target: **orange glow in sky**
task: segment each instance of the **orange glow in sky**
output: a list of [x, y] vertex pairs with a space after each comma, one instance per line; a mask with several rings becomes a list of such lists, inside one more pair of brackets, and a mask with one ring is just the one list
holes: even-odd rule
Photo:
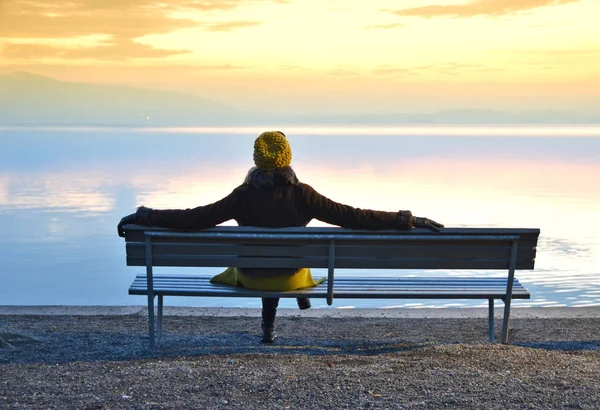
[[76, 0], [72, 1], [4, 0], [0, 2], [0, 72], [26, 71], [68, 81], [132, 85], [141, 87], [189, 92], [241, 108], [264, 108], [284, 112], [292, 110], [318, 113], [322, 109], [343, 113], [362, 112], [429, 111], [442, 109], [471, 108], [533, 110], [556, 109], [580, 111], [594, 110], [600, 103], [600, 2], [591, 0], [376, 0], [360, 2], [309, 0], [126, 0]]

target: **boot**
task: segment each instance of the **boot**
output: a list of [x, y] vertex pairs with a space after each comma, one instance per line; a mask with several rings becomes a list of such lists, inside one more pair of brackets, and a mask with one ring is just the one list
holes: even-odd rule
[[277, 298], [262, 298], [262, 320], [261, 324], [262, 332], [262, 342], [265, 343], [273, 343], [273, 342], [277, 336], [274, 331], [274, 325], [279, 299]]
[[309, 298], [297, 298], [297, 303], [300, 310], [305, 310], [310, 308], [311, 307], [311, 303]]
[[274, 326], [273, 324], [269, 325], [265, 324], [264, 320], [261, 324], [262, 332], [262, 340], [261, 338], [262, 343], [264, 343], [268, 344], [273, 343], [277, 336], [274, 331]]

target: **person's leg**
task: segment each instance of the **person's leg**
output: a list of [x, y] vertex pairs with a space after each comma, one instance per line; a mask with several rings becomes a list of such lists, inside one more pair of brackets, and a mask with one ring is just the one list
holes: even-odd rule
[[262, 320], [261, 325], [263, 334], [262, 335], [262, 343], [272, 343], [276, 337], [274, 330], [274, 324], [278, 305], [279, 301], [279, 298], [262, 298]]
[[308, 309], [311, 307], [311, 303], [309, 298], [297, 298], [297, 303], [300, 310], [303, 310]]

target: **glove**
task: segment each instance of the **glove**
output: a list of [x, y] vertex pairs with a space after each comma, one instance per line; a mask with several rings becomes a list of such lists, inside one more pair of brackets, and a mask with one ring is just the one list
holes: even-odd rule
[[121, 219], [119, 223], [117, 228], [118, 234], [121, 237], [125, 237], [125, 233], [123, 229], [123, 226], [127, 224], [135, 224], [136, 222], [136, 215], [135, 213], [126, 216]]
[[439, 229], [444, 227], [445, 226], [441, 224], [427, 218], [421, 217], [412, 217], [412, 225], [415, 227], [420, 228], [424, 228], [432, 230], [438, 232], [441, 230]]
[[149, 215], [152, 209], [144, 206], [140, 206], [136, 213], [128, 215], [122, 218], [117, 227], [119, 237], [125, 237], [125, 233], [122, 227], [127, 224], [150, 225]]

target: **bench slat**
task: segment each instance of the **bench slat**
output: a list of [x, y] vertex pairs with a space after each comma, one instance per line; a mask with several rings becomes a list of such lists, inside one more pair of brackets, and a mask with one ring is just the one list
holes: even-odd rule
[[[428, 281], [420, 280], [416, 281], [409, 278], [396, 278], [391, 284], [388, 278], [335, 278], [334, 297], [339, 298], [426, 298], [430, 297], [439, 298], [466, 298], [475, 299], [502, 298], [506, 291], [506, 280], [482, 278], [451, 278], [432, 278]], [[289, 292], [266, 292], [209, 283], [210, 276], [194, 276], [192, 280], [171, 275], [154, 275], [154, 290], [156, 294], [179, 296], [209, 296], [240, 297], [269, 296], [290, 297], [307, 296], [325, 298], [327, 293], [325, 283], [313, 288]], [[129, 290], [129, 294], [142, 295], [147, 294], [145, 274], [139, 274], [136, 278]], [[513, 283], [513, 298], [529, 299], [530, 293], [515, 279]]]
[[[186, 243], [182, 244], [172, 243], [153, 243], [152, 251], [154, 255], [175, 256], [192, 256], [196, 255], [249, 256], [278, 257], [328, 257], [328, 245], [322, 245], [288, 246], [276, 245], [253, 245], [206, 243]], [[132, 257], [141, 258], [145, 258], [145, 244], [139, 243], [126, 244], [127, 255]]]
[[[467, 250], [471, 258], [509, 258], [511, 248], [510, 244], [503, 244], [491, 245], [487, 243], [468, 243], [446, 244], [442, 246], [429, 245], [425, 247], [415, 244], [400, 244], [396, 245], [382, 244], [371, 244], [367, 247], [363, 246], [336, 244], [336, 257], [375, 257], [379, 258], [400, 257], [427, 257], [434, 256], [448, 258], [460, 258]], [[328, 245], [322, 245], [261, 245], [222, 244], [208, 243], [160, 243], [153, 243], [153, 255], [178, 256], [203, 255], [267, 256], [272, 257], [307, 257], [311, 256], [328, 257]], [[126, 247], [127, 255], [136, 258], [145, 258], [145, 243], [128, 243]], [[518, 251], [521, 259], [530, 259], [535, 257], [535, 249]]]
[[[319, 228], [309, 227], [265, 228], [242, 226], [220, 226], [194, 231], [181, 231], [155, 227], [146, 227], [134, 225], [125, 225], [126, 242], [145, 242], [145, 232], [160, 233], [160, 241], [174, 241], [178, 242], [197, 241], [199, 237], [224, 238], [237, 238], [243, 243], [248, 243], [249, 235], [253, 239], [277, 244], [281, 237], [296, 241], [304, 239], [313, 243], [319, 238], [326, 241], [330, 239], [341, 240], [366, 240], [365, 237], [378, 237], [386, 241], [401, 237], [421, 238], [426, 239], [431, 236], [442, 237], [448, 236], [457, 237], [462, 237], [466, 240], [483, 236], [517, 236], [522, 240], [529, 238], [535, 242], [540, 234], [540, 229], [512, 228], [445, 228], [438, 232], [432, 232], [431, 230], [415, 228], [409, 231], [387, 230], [362, 230], [346, 229], [332, 226]], [[272, 239], [275, 235], [278, 239]]]
[[[153, 266], [188, 267], [195, 267], [199, 266], [208, 267], [272, 268], [301, 268], [305, 267], [312, 268], [328, 268], [327, 258], [310, 257], [296, 258], [239, 257], [226, 255], [210, 257], [188, 255], [180, 256], [176, 255], [170, 256], [163, 256], [159, 255], [153, 257]], [[359, 258], [349, 257], [335, 259], [335, 268], [384, 269], [494, 269], [508, 269], [508, 260], [501, 258], [479, 259], [411, 258], [407, 257], [397, 258]], [[145, 266], [145, 258], [127, 256], [127, 266]], [[527, 266], [533, 262], [519, 258], [517, 258], [517, 266]]]
[[[435, 277], [427, 280], [423, 279], [403, 278], [392, 278], [389, 280], [386, 278], [358, 278], [350, 279], [337, 277], [335, 280], [336, 285], [353, 286], [392, 286], [408, 284], [415, 286], [417, 285], [426, 286], [442, 286], [446, 287], [477, 284], [481, 286], [497, 287], [498, 286], [506, 286], [507, 278], [500, 278], [495, 280], [484, 278], [462, 277], [450, 280]], [[168, 283], [169, 282], [184, 284], [188, 283], [193, 284], [207, 282], [212, 276], [196, 276], [180, 277], [169, 275], [155, 277], [154, 282]], [[142, 279], [145, 280], [145, 276], [141, 276], [134, 279], [137, 281]]]
[[[441, 283], [450, 285], [454, 283], [466, 283], [470, 282], [477, 283], [488, 283], [492, 285], [500, 284], [504, 284], [508, 281], [506, 277], [475, 277], [477, 276], [461, 277], [454, 276], [448, 277], [416, 277], [410, 276], [398, 277], [376, 276], [363, 277], [345, 276], [335, 276], [336, 283], [355, 283], [359, 284], [372, 283], [376, 283], [391, 284], [400, 282], [405, 283], [422, 283], [426, 284], [433, 283]], [[182, 282], [187, 280], [193, 282], [200, 280], [208, 280], [213, 276], [202, 274], [186, 274], [164, 273], [157, 276], [161, 280], [166, 280], [171, 279]], [[323, 275], [314, 274], [313, 276], [317, 278]]]
[[[488, 228], [484, 227], [478, 228], [462, 228], [443, 228], [442, 234], [459, 235], [518, 235], [539, 235], [540, 230], [533, 228]], [[352, 234], [372, 233], [372, 230], [349, 229], [330, 226], [322, 227], [295, 227], [277, 228], [279, 232], [310, 234], [325, 234], [332, 233], [354, 235]], [[251, 232], [255, 233], [272, 232], [273, 228], [266, 228], [243, 226], [218, 226], [216, 227], [204, 229], [205, 232], [222, 232], [231, 233], [240, 232], [244, 233]], [[147, 226], [131, 224], [127, 224], [124, 228], [128, 234], [139, 234], [143, 235], [148, 230]], [[405, 232], [413, 234], [430, 234], [431, 230], [420, 228], [415, 228], [410, 231], [384, 230], [379, 233], [395, 234]], [[173, 230], [166, 228], [152, 227], [152, 231], [163, 232], [172, 232]]]
[[[342, 290], [351, 291], [372, 290], [385, 288], [387, 290], [402, 290], [411, 289], [424, 291], [429, 290], [439, 291], [449, 289], [457, 290], [477, 287], [477, 289], [488, 290], [506, 290], [506, 283], [501, 286], [487, 286], [470, 283], [472, 284], [463, 284], [451, 286], [444, 286], [440, 285], [436, 286], [427, 286], [416, 284], [381, 285], [366, 285], [368, 284], [350, 286], [342, 284], [336, 284], [334, 288], [338, 291]], [[215, 285], [207, 283], [205, 284], [179, 283], [173, 281], [167, 282], [157, 281], [155, 283], [155, 287], [166, 288], [195, 289], [208, 289]], [[138, 288], [145, 288], [147, 285], [137, 282], [132, 284], [133, 287]]]

